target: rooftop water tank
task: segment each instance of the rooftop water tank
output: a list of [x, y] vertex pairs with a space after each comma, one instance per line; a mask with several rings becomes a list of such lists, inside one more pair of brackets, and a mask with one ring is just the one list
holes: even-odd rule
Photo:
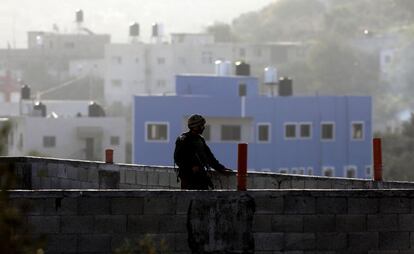
[[39, 101], [35, 103], [33, 109], [33, 115], [36, 116], [46, 117], [46, 105], [41, 102], [39, 102]]
[[232, 71], [232, 63], [229, 61], [216, 60], [215, 63], [215, 74], [218, 76], [227, 76], [231, 75]]
[[236, 68], [235, 73], [237, 76], [250, 76], [250, 65], [242, 61], [238, 61], [234, 63]]
[[80, 9], [76, 11], [76, 22], [78, 23], [82, 23], [84, 19], [83, 11]]
[[292, 96], [293, 92], [292, 81], [293, 80], [287, 77], [281, 77], [279, 80], [278, 88], [278, 92], [279, 96]]
[[31, 93], [30, 85], [29, 87], [28, 85], [23, 83], [22, 81], [21, 84], [21, 99], [26, 100], [30, 99]]
[[152, 26], [152, 37], [162, 37], [164, 33], [164, 28], [163, 24], [159, 23], [153, 23]]
[[105, 113], [103, 109], [100, 105], [93, 101], [89, 103], [88, 110], [88, 116], [91, 117], [104, 117], [105, 115]]
[[273, 84], [277, 84], [278, 82], [277, 69], [275, 67], [269, 66], [264, 69], [264, 83], [269, 85]]
[[137, 37], [139, 36], [140, 28], [138, 23], [136, 22], [132, 23], [129, 27], [129, 36], [133, 37]]

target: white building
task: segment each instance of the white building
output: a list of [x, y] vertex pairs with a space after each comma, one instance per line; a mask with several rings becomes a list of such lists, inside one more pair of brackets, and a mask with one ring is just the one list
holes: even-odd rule
[[214, 74], [214, 61], [219, 60], [228, 60], [233, 62], [242, 60], [252, 65], [251, 73], [255, 76], [262, 77], [265, 66], [276, 65], [292, 62], [305, 57], [307, 46], [299, 43], [276, 43], [260, 44], [238, 43], [215, 43], [213, 35], [205, 34], [171, 34], [171, 42], [158, 42], [147, 44], [132, 40], [133, 42], [126, 44], [107, 44], [105, 48], [105, 58], [106, 68], [104, 86], [104, 94], [107, 105], [120, 104], [126, 106], [130, 105], [133, 95], [142, 94], [167, 94], [174, 93], [175, 81], [175, 75], [182, 73]]
[[73, 159], [98, 160], [104, 160], [104, 150], [108, 148], [114, 149], [114, 162], [125, 162], [125, 119], [117, 117], [91, 117], [63, 118], [41, 117], [24, 116], [9, 118], [12, 122], [12, 129], [9, 135], [8, 142], [8, 156], [40, 155], [50, 157]]

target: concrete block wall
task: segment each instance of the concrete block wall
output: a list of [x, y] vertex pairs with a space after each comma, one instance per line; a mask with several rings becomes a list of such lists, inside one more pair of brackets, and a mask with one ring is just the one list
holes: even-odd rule
[[[359, 254], [414, 253], [414, 190], [262, 190], [242, 192], [232, 191], [196, 191], [150, 190], [144, 191], [134, 190], [90, 190], [54, 191], [50, 190], [34, 191], [10, 191], [10, 198], [15, 206], [29, 201], [32, 209], [27, 218], [37, 234], [44, 234], [48, 240], [46, 253], [110, 253], [121, 245], [124, 239], [141, 239], [146, 234], [166, 241], [170, 253], [249, 253], [268, 254], [272, 253], [307, 254], [319, 253], [342, 254], [346, 253]], [[242, 236], [236, 233], [243, 231]]]
[[[101, 162], [96, 162], [33, 157], [0, 157], [0, 170], [12, 170], [23, 180], [19, 187], [21, 189], [97, 189], [101, 188], [122, 189], [179, 189], [179, 185], [174, 168], [170, 167], [139, 165], [117, 164], [108, 164]], [[293, 175], [274, 173], [269, 173], [249, 172], [247, 181], [248, 185], [248, 189], [379, 189], [402, 188], [414, 188], [414, 183], [408, 182], [375, 182], [370, 180]], [[216, 189], [236, 189], [237, 184], [236, 173], [228, 175], [224, 175], [211, 171], [212, 179]], [[109, 172], [112, 174], [101, 174], [104, 172]], [[115, 178], [110, 180], [111, 175]], [[106, 179], [101, 178], [106, 175]]]

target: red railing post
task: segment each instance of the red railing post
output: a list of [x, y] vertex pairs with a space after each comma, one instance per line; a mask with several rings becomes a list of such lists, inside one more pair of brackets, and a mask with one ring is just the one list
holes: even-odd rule
[[237, 190], [240, 191], [246, 191], [247, 187], [247, 144], [245, 143], [242, 143], [238, 144], [238, 162], [237, 181], [238, 179], [237, 186]]
[[105, 163], [113, 163], [113, 154], [114, 150], [112, 149], [106, 149], [105, 152]]
[[374, 180], [377, 181], [382, 181], [382, 154], [381, 139], [379, 138], [374, 138], [373, 141], [373, 162], [374, 176]]

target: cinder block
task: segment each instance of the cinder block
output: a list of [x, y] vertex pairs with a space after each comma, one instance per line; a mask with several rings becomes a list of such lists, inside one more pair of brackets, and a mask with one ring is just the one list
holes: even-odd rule
[[127, 232], [130, 233], [158, 233], [159, 231], [159, 224], [160, 216], [158, 215], [128, 215], [127, 220], [128, 220], [127, 225]]
[[284, 234], [282, 233], [254, 233], [255, 247], [255, 251], [275, 251], [282, 250], [284, 247]]
[[304, 189], [305, 187], [305, 181], [300, 179], [293, 179], [291, 183], [291, 188], [294, 189]]
[[304, 220], [303, 225], [304, 223], [304, 232], [335, 232], [335, 216], [333, 215], [305, 215], [303, 219]]
[[374, 214], [378, 213], [379, 209], [379, 200], [376, 198], [348, 198], [348, 213], [351, 214]]
[[397, 231], [399, 230], [398, 225], [398, 215], [394, 214], [385, 215], [381, 214], [377, 214], [379, 215], [368, 215], [367, 219], [367, 227], [368, 231], [381, 232]]
[[127, 219], [126, 215], [97, 215], [95, 216], [94, 231], [96, 233], [125, 233], [126, 231], [126, 227]]
[[111, 213], [114, 214], [142, 214], [143, 212], [144, 202], [144, 198], [138, 197], [132, 197], [128, 198], [127, 197], [123, 198], [112, 198], [111, 201]]
[[188, 244], [188, 233], [177, 233], [179, 234], [175, 234], [175, 246], [174, 250], [177, 251], [181, 251], [186, 253], [190, 253], [191, 252], [189, 247]]
[[148, 176], [149, 172], [141, 171], [137, 171], [136, 174], [136, 180], [137, 178], [136, 182], [138, 185], [147, 186], [148, 184]]
[[293, 196], [285, 196], [284, 199], [284, 210], [285, 214], [314, 214], [315, 212], [315, 198], [313, 197]]
[[[399, 217], [399, 229], [403, 231], [414, 231], [414, 214], [400, 214]], [[414, 245], [413, 246], [414, 248]]]
[[120, 184], [126, 183], [126, 171], [127, 169], [123, 167], [120, 167], [120, 172], [119, 170], [120, 174]]
[[61, 232], [64, 233], [92, 233], [94, 230], [94, 217], [92, 216], [62, 216], [61, 221]]
[[339, 232], [363, 232], [367, 230], [367, 219], [366, 215], [351, 215], [347, 214], [345, 215], [336, 215], [336, 231]]
[[288, 250], [314, 250], [316, 245], [316, 237], [314, 233], [286, 233], [285, 236], [285, 249]]
[[130, 184], [136, 184], [136, 172], [133, 170], [126, 170], [125, 173], [125, 183]]
[[64, 164], [60, 163], [58, 163], [57, 166], [57, 177], [60, 178], [67, 178], [67, 174], [66, 167]]
[[316, 238], [316, 249], [319, 250], [345, 250], [347, 247], [347, 235], [344, 233], [331, 232], [329, 233], [317, 233]]
[[270, 196], [260, 196], [255, 198], [256, 210], [256, 214], [283, 214], [284, 202], [284, 201], [283, 197], [273, 197], [269, 195]]
[[408, 249], [410, 246], [410, 239], [409, 232], [380, 232], [379, 235], [379, 248], [382, 250], [401, 250]]
[[406, 198], [394, 198], [390, 197], [392, 198], [381, 198], [380, 201], [380, 212], [383, 213], [410, 213], [410, 205], [411, 207], [410, 199]]
[[58, 233], [60, 229], [59, 222], [60, 219], [59, 216], [28, 216], [28, 220], [29, 224], [33, 226], [34, 230], [34, 233], [42, 233], [49, 234]]
[[169, 183], [170, 176], [169, 178], [170, 173], [168, 172], [160, 172], [159, 175], [159, 186], [163, 187], [167, 187], [167, 189], [170, 185], [170, 181]]
[[78, 180], [79, 179], [78, 168], [71, 166], [66, 166], [67, 177], [70, 179], [74, 180]]
[[88, 172], [88, 181], [94, 183], [99, 183], [99, 174], [97, 169], [95, 168], [90, 168]]
[[51, 188], [53, 189], [57, 189], [61, 188], [60, 183], [60, 179], [56, 177], [52, 177], [54, 178], [50, 178]]
[[290, 178], [286, 178], [282, 179], [278, 182], [279, 186], [279, 189], [292, 189], [292, 182]]
[[90, 198], [86, 197], [78, 200], [79, 204], [79, 214], [89, 215], [90, 214], [109, 214], [110, 210], [110, 199], [108, 198], [96, 198], [94, 197]]
[[147, 181], [148, 186], [158, 186], [159, 184], [159, 172], [154, 171], [152, 172], [147, 172], [148, 174], [148, 183]]
[[180, 195], [180, 196], [176, 198], [176, 214], [180, 214], [179, 215], [183, 214], [187, 214], [188, 212], [189, 206], [190, 208], [191, 199], [190, 197], [186, 195], [187, 196]]
[[78, 171], [79, 179], [81, 182], [86, 182], [90, 179], [88, 179], [89, 171], [88, 173], [89, 169], [87, 168], [80, 167], [79, 169], [78, 167]]
[[332, 189], [332, 180], [328, 179], [315, 179], [316, 184], [316, 188], [319, 189]]
[[348, 248], [349, 251], [356, 252], [366, 252], [366, 251], [378, 249], [379, 245], [379, 233], [377, 232], [355, 232], [353, 233], [349, 233], [348, 238], [349, 243]]
[[46, 177], [42, 177], [40, 180], [41, 183], [40, 186], [42, 189], [51, 189], [51, 182], [50, 178]]
[[171, 195], [167, 197], [161, 197], [153, 196], [145, 198], [144, 203], [144, 214], [174, 214], [175, 212], [175, 200], [174, 196]]
[[275, 232], [303, 232], [303, 215], [276, 215], [272, 216], [272, 231]]
[[77, 251], [77, 235], [75, 234], [51, 234], [47, 235], [47, 241], [46, 250], [45, 248], [46, 253], [76, 253]]
[[166, 233], [183, 233], [187, 232], [187, 216], [185, 215], [160, 215], [159, 218], [159, 232]]
[[44, 207], [43, 214], [46, 215], [72, 215], [77, 214], [77, 198], [57, 197], [55, 198], [47, 198], [43, 200]]
[[347, 213], [347, 202], [346, 198], [334, 197], [318, 197], [316, 200], [316, 209], [317, 213], [324, 214], [342, 214]]
[[[272, 232], [272, 215], [259, 214], [255, 214], [253, 218], [253, 228], [252, 226], [253, 232]], [[284, 231], [280, 231], [278, 232], [282, 232]]]
[[57, 163], [47, 163], [48, 175], [51, 177], [57, 177], [59, 173], [59, 164]]
[[111, 251], [111, 235], [107, 234], [82, 234], [78, 236], [78, 253], [82, 253], [82, 252], [86, 253], [99, 252], [105, 253], [109, 252], [110, 249]]

